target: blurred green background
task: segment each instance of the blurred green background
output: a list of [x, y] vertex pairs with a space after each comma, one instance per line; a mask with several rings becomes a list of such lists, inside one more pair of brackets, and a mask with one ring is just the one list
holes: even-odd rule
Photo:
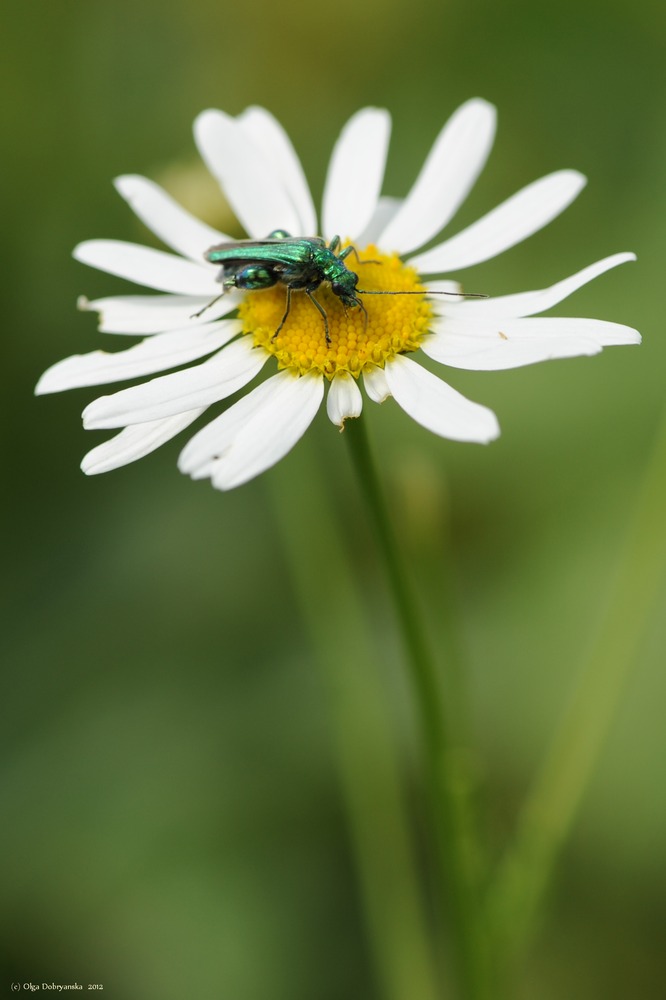
[[[487, 449], [441, 441], [414, 425], [390, 403], [368, 414], [396, 517], [437, 628], [439, 564], [451, 565], [486, 795], [484, 821], [492, 848], [500, 851], [598, 618], [664, 403], [663, 277], [666, 141], [663, 124], [666, 11], [648, 0], [557, 4], [367, 0], [362, 4], [252, 3], [72, 0], [66, 5], [7, 0], [1, 40], [3, 170], [4, 510], [2, 834], [4, 981], [100, 982], [114, 1000], [181, 1000], [185, 997], [322, 1000], [376, 996], [332, 746], [326, 688], [299, 617], [271, 498], [275, 486], [302, 499], [312, 475], [324, 475], [352, 541], [387, 665], [398, 726], [411, 724], [395, 675], [391, 614], [343, 443], [322, 413], [300, 447], [265, 477], [226, 496], [177, 474], [178, 440], [130, 468], [87, 480], [77, 469], [82, 454], [99, 439], [81, 431], [79, 413], [95, 389], [34, 400], [31, 390], [42, 370], [62, 356], [104, 346], [91, 318], [75, 313], [76, 297], [115, 294], [123, 284], [71, 260], [74, 243], [93, 236], [148, 240], [110, 184], [114, 175], [137, 172], [159, 179], [196, 211], [201, 189], [183, 188], [182, 175], [196, 165], [191, 119], [209, 105], [237, 113], [252, 102], [266, 105], [287, 126], [319, 198], [331, 145], [349, 114], [366, 103], [387, 106], [395, 121], [385, 193], [404, 195], [445, 118], [465, 99], [479, 94], [499, 106], [498, 138], [488, 166], [453, 227], [472, 220], [533, 179], [560, 167], [577, 167], [591, 179], [580, 199], [550, 227], [498, 259], [464, 273], [468, 287], [494, 294], [543, 287], [612, 252], [635, 249], [640, 261], [604, 276], [559, 308], [558, 313], [614, 319], [642, 330], [643, 347], [609, 349], [599, 356], [498, 373], [451, 372], [450, 384], [498, 412], [503, 436]], [[544, 1000], [661, 996], [665, 913], [664, 676], [664, 592], [645, 633], [633, 677], [556, 879], [550, 910], [516, 996]]]

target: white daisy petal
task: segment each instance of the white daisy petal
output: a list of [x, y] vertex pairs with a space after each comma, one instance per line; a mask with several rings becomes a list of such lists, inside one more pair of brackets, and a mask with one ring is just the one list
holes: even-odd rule
[[471, 266], [494, 257], [535, 233], [562, 212], [574, 199], [585, 184], [585, 178], [578, 172], [571, 170], [562, 170], [542, 178], [521, 190], [489, 213], [456, 235], [435, 247], [410, 259], [409, 264], [423, 274], [436, 274]]
[[294, 231], [294, 235], [316, 235], [318, 230], [316, 213], [307, 181], [300, 161], [288, 136], [278, 121], [267, 111], [260, 107], [252, 106], [245, 110], [237, 119], [247, 133], [262, 150], [265, 159], [273, 165], [288, 194], [299, 220], [299, 226]]
[[79, 387], [96, 385], [136, 378], [173, 368], [200, 358], [217, 350], [242, 331], [242, 324], [236, 320], [224, 320], [198, 329], [173, 331], [154, 336], [126, 350], [111, 353], [99, 351], [69, 357], [55, 364], [44, 373], [36, 386], [35, 393], [39, 395]]
[[[78, 304], [81, 310], [99, 312], [99, 332], [129, 335], [151, 335], [186, 327], [196, 328], [216, 320], [237, 308], [242, 298], [241, 293], [227, 292], [218, 301], [211, 303], [211, 296], [152, 295], [148, 296], [116, 296], [89, 301], [82, 296]], [[218, 294], [222, 289], [218, 284]]]
[[507, 317], [521, 317], [534, 315], [551, 308], [566, 298], [579, 288], [605, 272], [623, 263], [636, 260], [636, 255], [632, 253], [618, 253], [588, 266], [572, 276], [544, 289], [485, 299], [472, 299], [457, 301], [443, 298], [437, 308], [439, 314], [456, 318], [479, 321], [485, 318], [492, 322]]
[[499, 426], [494, 412], [467, 399], [417, 363], [406, 356], [398, 355], [385, 365], [387, 383], [397, 403], [418, 423], [440, 436], [459, 441], [487, 443], [499, 436]]
[[445, 320], [441, 322], [433, 336], [427, 338], [421, 345], [424, 352], [434, 360], [452, 367], [473, 370], [497, 370], [514, 368], [552, 359], [598, 354], [604, 346], [640, 343], [640, 335], [632, 328], [619, 324], [593, 319], [549, 317], [545, 318], [523, 318], [475, 323]]
[[388, 385], [384, 369], [374, 365], [365, 367], [363, 374], [364, 387], [369, 398], [375, 402], [381, 404], [391, 395], [391, 391]]
[[263, 151], [241, 122], [223, 112], [211, 109], [200, 114], [195, 121], [194, 132], [196, 142], [202, 156], [212, 174], [217, 178], [237, 217], [251, 237], [259, 239], [266, 237], [271, 230], [281, 228], [297, 234], [300, 222], [298, 214], [274, 164], [265, 158]]
[[356, 244], [360, 247], [364, 247], [371, 243], [377, 243], [380, 235], [398, 210], [402, 203], [402, 199], [382, 196], [379, 200], [373, 215], [365, 229], [355, 238]]
[[327, 413], [330, 420], [343, 431], [345, 419], [360, 417], [362, 410], [362, 397], [356, 381], [348, 372], [340, 371], [331, 381], [327, 398]]
[[184, 209], [159, 186], [146, 178], [136, 175], [125, 175], [117, 178], [114, 183], [117, 190], [147, 227], [167, 245], [183, 255], [197, 262], [202, 262], [204, 252], [214, 244], [228, 241], [230, 237], [204, 224]]
[[181, 453], [178, 464], [180, 471], [196, 479], [203, 478], [210, 475], [213, 463], [228, 449], [238, 433], [247, 422], [252, 419], [267, 405], [279, 405], [279, 400], [288, 395], [295, 377], [293, 373], [285, 370], [270, 378], [257, 387], [200, 430], [187, 444]]
[[197, 447], [200, 456], [208, 450], [208, 459], [198, 471], [192, 462], [193, 449], [187, 448], [181, 457], [180, 467], [184, 471], [193, 470], [196, 479], [202, 474], [211, 477], [214, 487], [226, 491], [248, 481], [278, 462], [298, 441], [312, 421], [320, 405], [324, 391], [323, 380], [320, 375], [312, 373], [299, 377], [285, 370], [264, 383], [229, 409], [216, 422], [202, 449], [200, 437]]
[[147, 287], [179, 294], [211, 297], [219, 293], [219, 286], [215, 280], [217, 270], [209, 264], [199, 264], [150, 248], [126, 242], [113, 240], [91, 240], [80, 244], [73, 250], [73, 255], [77, 260], [108, 273], [116, 275]]
[[210, 404], [228, 397], [251, 381], [259, 371], [269, 356], [265, 351], [252, 349], [250, 338], [244, 338], [230, 344], [212, 358], [192, 368], [161, 376], [146, 383], [128, 388], [93, 401], [83, 412], [83, 422], [86, 429], [119, 427], [158, 419]]
[[271, 399], [280, 397], [294, 376], [287, 371], [281, 371], [258, 386], [205, 426], [189, 440], [179, 457], [178, 464], [179, 470], [195, 479], [203, 478], [210, 474], [211, 464], [227, 447], [244, 424]]
[[291, 450], [308, 428], [319, 408], [324, 392], [323, 379], [317, 374], [308, 374], [292, 380], [287, 397], [281, 399], [279, 405], [269, 403], [242, 427], [225, 456], [217, 460], [211, 477], [213, 486], [218, 489], [227, 490], [240, 486], [273, 466]]
[[87, 475], [94, 475], [113, 470], [136, 461], [150, 453], [171, 439], [197, 419], [206, 408], [199, 408], [165, 418], [129, 426], [109, 440], [92, 449], [82, 458], [81, 469]]
[[412, 189], [399, 210], [381, 235], [380, 241], [383, 246], [404, 254], [423, 245], [439, 233], [451, 219], [465, 199], [485, 164], [493, 143], [496, 125], [496, 111], [492, 105], [482, 99], [473, 99], [462, 105], [451, 117], [440, 133]]
[[336, 234], [354, 238], [368, 226], [376, 210], [383, 180], [391, 123], [389, 114], [382, 109], [366, 108], [354, 115], [344, 127], [334, 148], [329, 167], [324, 192], [322, 214], [322, 233], [329, 239]]
[[538, 341], [512, 340], [505, 342], [498, 336], [491, 344], [490, 340], [485, 346], [477, 345], [471, 349], [467, 338], [454, 339], [446, 351], [439, 351], [424, 344], [424, 352], [434, 359], [451, 367], [468, 370], [483, 371], [512, 369], [548, 360], [578, 356], [590, 356], [601, 352], [601, 347], [593, 340], [580, 337], [546, 337]]

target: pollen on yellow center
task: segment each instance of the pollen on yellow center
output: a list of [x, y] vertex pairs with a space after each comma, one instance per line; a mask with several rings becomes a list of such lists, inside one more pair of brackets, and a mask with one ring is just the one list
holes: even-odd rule
[[275, 336], [286, 309], [286, 287], [280, 284], [265, 290], [248, 292], [238, 311], [245, 333], [252, 336], [256, 344], [275, 356], [280, 369], [291, 369], [300, 374], [315, 370], [331, 380], [337, 372], [344, 371], [357, 378], [366, 366], [382, 366], [395, 355], [415, 351], [428, 330], [432, 312], [417, 274], [396, 256], [381, 254], [374, 245], [358, 251], [359, 261], [352, 252], [345, 260], [347, 267], [358, 275], [358, 290], [422, 293], [403, 295], [359, 295], [367, 314], [358, 306], [345, 308], [328, 284], [322, 284], [314, 294], [326, 313], [331, 343], [326, 342], [324, 319], [304, 291], [292, 291], [289, 314], [279, 333]]

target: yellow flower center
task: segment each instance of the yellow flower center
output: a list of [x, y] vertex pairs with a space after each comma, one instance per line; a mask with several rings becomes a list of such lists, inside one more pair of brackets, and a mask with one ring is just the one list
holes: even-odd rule
[[331, 380], [338, 371], [345, 371], [357, 378], [367, 365], [382, 366], [395, 355], [415, 351], [428, 330], [432, 312], [416, 273], [396, 256], [381, 254], [374, 245], [358, 251], [360, 262], [351, 254], [344, 260], [348, 268], [358, 274], [358, 289], [371, 291], [420, 292], [424, 294], [394, 295], [359, 295], [367, 314], [358, 306], [346, 308], [327, 283], [321, 285], [314, 295], [326, 313], [331, 343], [326, 342], [324, 319], [304, 291], [292, 292], [289, 314], [279, 333], [275, 336], [286, 309], [286, 288], [281, 283], [269, 289], [249, 292], [238, 310], [245, 333], [252, 335], [254, 342], [275, 356], [280, 369], [292, 369], [301, 375], [313, 369]]

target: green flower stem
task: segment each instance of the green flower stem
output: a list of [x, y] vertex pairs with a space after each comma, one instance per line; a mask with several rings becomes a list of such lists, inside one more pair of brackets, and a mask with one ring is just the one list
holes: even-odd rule
[[573, 824], [578, 806], [597, 762], [631, 668], [637, 663], [639, 646], [653, 610], [666, 569], [666, 419], [664, 420], [643, 482], [623, 552], [609, 592], [601, 627], [586, 660], [577, 686], [520, 817], [514, 843], [497, 875], [491, 902], [491, 913], [505, 956], [517, 961], [525, 950], [550, 881], [554, 865]]
[[345, 431], [355, 470], [386, 568], [390, 592], [394, 602], [397, 623], [403, 637], [423, 740], [427, 782], [434, 826], [442, 902], [449, 900], [448, 912], [452, 920], [462, 995], [468, 1000], [481, 1000], [488, 995], [485, 958], [486, 950], [476, 883], [477, 851], [471, 828], [467, 779], [460, 767], [461, 756], [454, 744], [447, 723], [440, 678], [394, 534], [371, 453], [364, 419], [348, 420]]
[[[386, 691], [377, 654], [369, 640], [361, 601], [345, 550], [345, 539], [317, 470], [317, 456], [312, 454], [300, 482], [281, 476], [279, 470], [268, 481], [276, 517], [282, 535], [287, 564], [327, 692], [339, 773], [349, 818], [351, 839], [359, 873], [363, 906], [381, 994], [387, 1000], [439, 1000], [438, 969], [436, 968], [417, 869], [413, 841], [402, 790]], [[307, 442], [301, 443], [301, 454], [307, 454]]]

